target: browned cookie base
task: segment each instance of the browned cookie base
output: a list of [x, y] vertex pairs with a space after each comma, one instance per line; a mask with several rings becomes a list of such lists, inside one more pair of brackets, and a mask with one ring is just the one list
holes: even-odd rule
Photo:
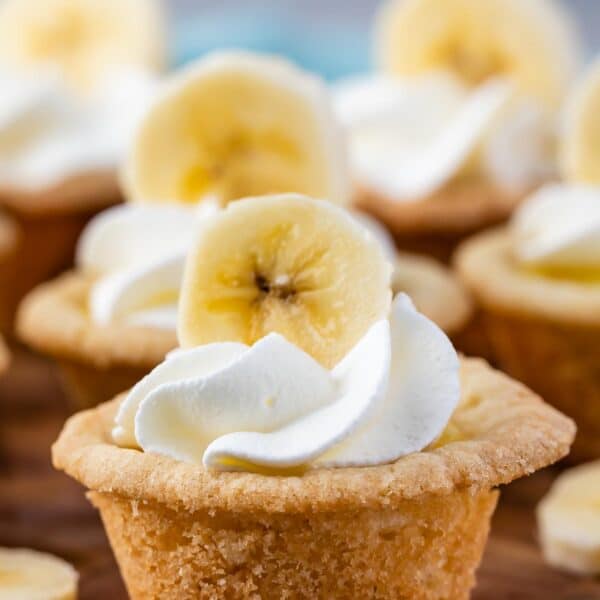
[[96, 212], [120, 201], [121, 197], [116, 176], [113, 172], [96, 172], [69, 178], [51, 187], [37, 191], [28, 191], [0, 187], [0, 206], [5, 209], [8, 217], [13, 222], [17, 234], [15, 247], [11, 255], [0, 261], [0, 330], [11, 334], [16, 309], [23, 296], [36, 285], [56, 275], [71, 265], [77, 240], [86, 223]]
[[10, 353], [3, 340], [0, 335], [0, 376], [6, 371], [10, 363]]
[[78, 238], [89, 217], [88, 215], [75, 214], [73, 215], [56, 215], [45, 217], [15, 217], [14, 221], [17, 232], [17, 237], [14, 251], [0, 263], [0, 331], [11, 335], [16, 311], [20, 301], [28, 291], [44, 280], [52, 277], [72, 264], [74, 249]]
[[58, 359], [57, 363], [61, 376], [62, 381], [73, 411], [76, 411], [92, 407], [104, 402], [118, 394], [128, 390], [148, 374], [152, 367], [111, 366], [106, 368], [101, 368], [75, 361], [64, 359]]
[[92, 322], [88, 313], [88, 298], [93, 281], [86, 275], [75, 272], [69, 272], [49, 282], [44, 283], [28, 294], [21, 304], [17, 321], [18, 334], [22, 340], [35, 350], [55, 359], [62, 373], [65, 386], [75, 409], [89, 408], [112, 398], [117, 394], [130, 388], [163, 360], [166, 354], [176, 346], [176, 336], [174, 331], [129, 326], [125, 324], [116, 324], [100, 326]]
[[544, 399], [575, 420], [578, 428], [577, 435], [568, 460], [576, 463], [600, 457], [600, 328], [556, 324], [546, 320], [505, 314], [497, 310], [488, 310], [485, 315], [486, 330], [498, 364], [502, 369], [540, 394]]
[[170, 509], [162, 504], [125, 499], [112, 494], [90, 493], [90, 499], [98, 507], [130, 595], [132, 599], [160, 598], [165, 600], [279, 598], [334, 599], [356, 598], [367, 599], [456, 600], [468, 598], [489, 532], [490, 521], [498, 496], [497, 491], [475, 491], [466, 489], [443, 496], [432, 496], [414, 501], [406, 501], [386, 510], [360, 510], [291, 515], [280, 515], [214, 510], [192, 512]]
[[217, 472], [155, 454], [116, 446], [111, 437], [115, 414], [123, 397], [70, 418], [53, 448], [53, 463], [92, 490], [91, 499], [98, 506], [132, 598], [348, 598], [467, 599], [474, 582], [474, 572], [481, 557], [497, 495], [495, 488], [564, 457], [574, 436], [573, 424], [521, 385], [474, 359], [463, 359], [461, 368], [462, 398], [444, 434], [432, 446], [388, 464], [359, 468], [313, 469], [293, 477]]
[[466, 178], [451, 183], [429, 197], [410, 202], [393, 200], [363, 186], [358, 187], [355, 200], [357, 207], [367, 212], [385, 224], [394, 237], [399, 249], [432, 256], [448, 264], [456, 248], [464, 239], [482, 230], [506, 221], [516, 207], [525, 196], [527, 192], [513, 193], [501, 189], [483, 178]]
[[569, 459], [577, 461], [600, 457], [600, 284], [548, 277], [522, 268], [514, 261], [510, 236], [506, 228], [480, 234], [463, 245], [456, 256], [457, 270], [463, 281], [470, 289], [479, 305], [485, 330], [495, 362], [500, 368], [527, 385], [547, 401], [574, 419], [578, 427], [578, 434]]

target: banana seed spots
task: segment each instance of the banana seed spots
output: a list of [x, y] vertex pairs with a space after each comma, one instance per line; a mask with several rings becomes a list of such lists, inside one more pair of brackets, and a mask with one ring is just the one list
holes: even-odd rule
[[281, 300], [286, 301], [293, 297], [296, 293], [290, 277], [286, 275], [281, 275], [277, 276], [272, 280], [270, 280], [265, 276], [259, 273], [255, 273], [255, 284], [261, 294], [261, 298], [258, 300], [264, 300], [264, 296], [270, 296]]

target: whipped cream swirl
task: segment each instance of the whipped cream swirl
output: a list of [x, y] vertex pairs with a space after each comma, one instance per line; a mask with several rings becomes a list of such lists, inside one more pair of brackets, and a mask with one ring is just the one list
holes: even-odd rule
[[35, 191], [58, 184], [69, 177], [86, 173], [114, 169], [123, 158], [134, 128], [156, 91], [158, 82], [155, 76], [144, 70], [130, 68], [110, 71], [104, 78], [95, 94], [85, 98], [75, 96], [57, 70], [47, 68], [35, 73], [19, 74], [7, 71], [0, 72], [0, 84], [2, 91], [0, 98], [0, 185], [27, 191]]
[[557, 269], [600, 269], [600, 187], [580, 185], [553, 184], [545, 186], [532, 195], [528, 200], [515, 214], [512, 220], [511, 229], [515, 254], [519, 262], [527, 265]]
[[219, 470], [274, 471], [294, 468], [363, 466], [387, 463], [407, 454], [421, 450], [440, 435], [457, 405], [460, 395], [459, 362], [452, 344], [440, 329], [416, 310], [407, 296], [401, 293], [394, 301], [390, 319], [376, 322], [340, 363], [330, 371], [278, 334], [272, 333], [250, 346], [224, 342], [176, 351], [135, 386], [121, 405], [113, 432], [114, 440], [120, 445], [134, 447]]
[[554, 163], [551, 150], [553, 135], [552, 121], [543, 108], [525, 98], [518, 98], [509, 82], [500, 78], [493, 78], [474, 88], [468, 88], [452, 75], [441, 72], [436, 74], [413, 79], [392, 78], [380, 75], [354, 79], [336, 85], [333, 91], [334, 108], [350, 136], [350, 154], [354, 174], [359, 183], [397, 201], [414, 201], [427, 197], [461, 174], [474, 173], [488, 177], [496, 184], [510, 191], [519, 191], [554, 173]]
[[177, 305], [186, 254], [200, 223], [218, 210], [217, 206], [208, 201], [197, 207], [174, 204], [125, 204], [107, 210], [98, 215], [88, 224], [79, 241], [77, 252], [77, 264], [83, 271], [97, 277], [90, 291], [89, 304], [90, 314], [93, 322], [104, 326], [115, 322], [175, 330], [177, 319]]

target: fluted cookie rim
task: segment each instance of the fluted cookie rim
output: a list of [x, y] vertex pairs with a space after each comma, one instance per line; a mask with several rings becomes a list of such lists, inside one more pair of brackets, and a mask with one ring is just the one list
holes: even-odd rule
[[19, 306], [16, 329], [20, 339], [36, 350], [56, 358], [71, 360], [101, 369], [113, 367], [137, 367], [149, 370], [160, 363], [168, 352], [177, 346], [176, 332], [148, 327], [129, 326], [117, 323], [104, 326], [94, 324], [84, 310], [93, 280], [83, 273], [71, 271], [38, 286], [27, 295]]
[[600, 284], [590, 284], [545, 277], [519, 267], [513, 257], [511, 236], [508, 227], [501, 227], [479, 234], [461, 244], [456, 253], [454, 263], [459, 277], [476, 298], [485, 308], [511, 314], [531, 317], [563, 324], [598, 328], [600, 335]]
[[[158, 502], [178, 510], [206, 510], [257, 511], [297, 513], [389, 507], [400, 501], [430, 494], [448, 494], [457, 489], [491, 489], [553, 463], [567, 454], [576, 432], [572, 421], [546, 404], [530, 390], [491, 368], [481, 359], [462, 359], [461, 374], [463, 393], [460, 407], [453, 417], [450, 437], [444, 442], [391, 463], [372, 467], [310, 470], [299, 476], [278, 477], [246, 473], [211, 472], [200, 466], [141, 451], [117, 447], [112, 441], [110, 433], [121, 396], [94, 409], [79, 413], [68, 420], [52, 450], [54, 466], [68, 474], [93, 491], [114, 494], [136, 500]], [[457, 430], [464, 438], [455, 442]]]

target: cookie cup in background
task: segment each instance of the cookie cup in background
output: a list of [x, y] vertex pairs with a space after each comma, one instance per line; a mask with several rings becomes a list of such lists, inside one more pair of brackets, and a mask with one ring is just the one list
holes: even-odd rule
[[448, 268], [431, 258], [402, 252], [398, 252], [393, 263], [392, 288], [394, 294], [404, 292], [410, 296], [417, 309], [439, 326], [454, 342], [460, 340], [467, 329], [473, 315], [473, 305], [469, 294], [466, 289]]
[[111, 430], [121, 398], [71, 417], [53, 448], [53, 463], [90, 489], [89, 498], [100, 512], [131, 598], [240, 598], [255, 595], [277, 599], [291, 593], [307, 598], [352, 596], [390, 598], [468, 598], [483, 551], [498, 495], [497, 487], [560, 459], [567, 453], [574, 434], [574, 425], [521, 385], [476, 360], [464, 359], [461, 370], [462, 399], [445, 432], [434, 446], [386, 465], [358, 468], [318, 469], [282, 476], [217, 472], [150, 453], [117, 447], [112, 441]]
[[70, 272], [51, 282], [43, 284], [29, 294], [20, 307], [17, 326], [19, 337], [32, 348], [55, 359], [62, 375], [65, 386], [75, 409], [80, 409], [94, 406], [131, 387], [164, 359], [165, 355], [177, 345], [174, 331], [148, 327], [139, 327], [118, 323], [98, 326], [89, 316], [88, 305], [93, 279], [81, 273]]
[[8, 350], [2, 338], [0, 336], [0, 375], [2, 375], [7, 369], [10, 363], [10, 355]]
[[508, 219], [515, 208], [528, 193], [524, 191], [508, 191], [483, 178], [471, 177], [451, 182], [427, 197], [409, 201], [398, 201], [364, 185], [357, 186], [354, 200], [357, 207], [367, 212], [385, 224], [400, 249], [431, 256], [445, 263], [449, 263], [456, 248], [463, 240], [476, 233], [502, 223]]
[[[96, 324], [90, 317], [88, 306], [93, 279], [84, 274], [74, 271], [42, 285], [30, 293], [21, 305], [17, 321], [17, 329], [20, 339], [33, 349], [56, 360], [67, 391], [76, 409], [91, 407], [108, 400], [132, 386], [162, 361], [167, 353], [177, 346], [176, 331], [149, 327], [136, 327], [121, 323], [114, 323], [108, 326]], [[468, 324], [472, 313], [472, 305], [467, 292], [447, 269], [432, 259], [402, 253], [397, 256], [394, 264], [393, 289], [395, 293], [403, 291], [410, 295], [416, 306], [450, 336], [460, 339]]]
[[8, 333], [12, 331], [14, 319], [18, 304], [28, 291], [40, 283], [58, 274], [72, 264], [77, 239], [88, 221], [95, 213], [120, 201], [121, 197], [115, 172], [99, 172], [73, 177], [51, 188], [34, 192], [25, 192], [10, 188], [0, 189], [0, 206], [4, 207], [16, 234], [13, 250], [8, 258], [0, 261], [0, 330]]
[[468, 241], [459, 250], [456, 257], [456, 267], [461, 278], [471, 291], [481, 310], [481, 317], [491, 349], [499, 367], [537, 392], [547, 401], [574, 419], [578, 426], [578, 435], [569, 458], [578, 461], [600, 456], [600, 282], [546, 276], [519, 265], [514, 258], [512, 241], [508, 229], [501, 229], [479, 235]]

